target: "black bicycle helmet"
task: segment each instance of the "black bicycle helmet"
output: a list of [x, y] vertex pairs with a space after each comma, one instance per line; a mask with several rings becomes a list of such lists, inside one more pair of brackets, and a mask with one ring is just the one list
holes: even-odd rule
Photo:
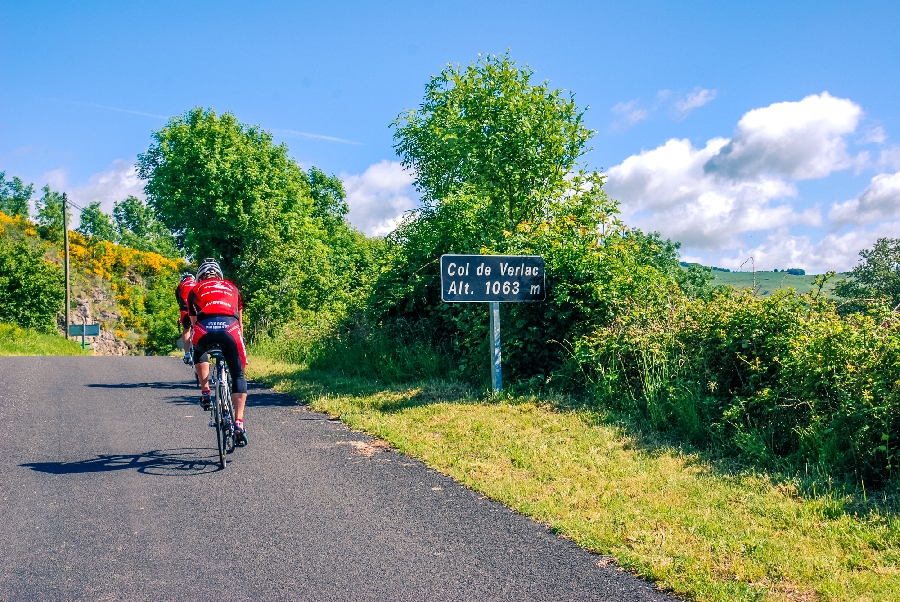
[[223, 273], [221, 268], [216, 260], [211, 258], [206, 258], [201, 262], [196, 275], [197, 280], [202, 280], [215, 277], [220, 279], [223, 278]]
[[187, 279], [189, 278], [193, 278], [195, 276], [189, 272], [184, 272], [181, 276], [180, 281], [183, 282]]

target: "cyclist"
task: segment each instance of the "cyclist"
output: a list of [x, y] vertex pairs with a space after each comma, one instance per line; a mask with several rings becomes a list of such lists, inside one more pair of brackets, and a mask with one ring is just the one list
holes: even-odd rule
[[197, 283], [188, 296], [188, 311], [193, 327], [193, 358], [201, 384], [201, 400], [204, 410], [209, 410], [211, 403], [209, 381], [209, 361], [206, 351], [217, 344], [221, 349], [232, 379], [232, 398], [235, 414], [235, 443], [240, 446], [247, 444], [247, 436], [244, 428], [243, 417], [247, 393], [247, 383], [244, 373], [246, 357], [242, 334], [242, 298], [236, 286], [225, 279], [218, 263], [212, 259], [204, 259], [199, 266], [196, 277]]
[[195, 279], [193, 274], [186, 272], [182, 274], [181, 279], [175, 290], [175, 294], [180, 310], [179, 324], [182, 328], [181, 339], [183, 344], [184, 354], [183, 360], [186, 365], [190, 362], [190, 337], [191, 321], [188, 312], [187, 297], [195, 285]]

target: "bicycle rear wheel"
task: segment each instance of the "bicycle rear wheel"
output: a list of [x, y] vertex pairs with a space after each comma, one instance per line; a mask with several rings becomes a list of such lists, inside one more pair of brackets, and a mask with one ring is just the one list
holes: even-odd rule
[[222, 408], [225, 433], [224, 444], [225, 453], [232, 453], [235, 447], [234, 414], [230, 393], [230, 379], [228, 375], [227, 369], [223, 368], [221, 377], [217, 385], [218, 395], [221, 400], [220, 408]]
[[223, 413], [223, 409], [221, 393], [221, 368], [217, 363], [210, 367], [216, 371], [216, 387], [213, 389], [215, 398], [212, 401], [212, 409], [216, 430], [217, 443], [219, 455], [219, 464], [221, 469], [225, 468], [227, 464], [226, 455], [226, 422]]

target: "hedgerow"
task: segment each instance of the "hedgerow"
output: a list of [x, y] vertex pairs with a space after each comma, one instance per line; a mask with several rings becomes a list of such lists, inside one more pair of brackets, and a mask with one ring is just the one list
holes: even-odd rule
[[794, 470], [811, 465], [819, 470], [879, 485], [896, 474], [896, 448], [900, 433], [900, 321], [887, 305], [872, 305], [868, 312], [841, 317], [834, 302], [814, 294], [800, 295], [788, 290], [762, 299], [749, 291], [719, 291], [708, 301], [669, 294], [662, 302], [637, 303], [612, 323], [577, 341], [575, 355], [586, 373], [597, 401], [603, 406], [633, 413], [657, 429], [672, 432], [699, 446], [742, 457], [764, 467]]

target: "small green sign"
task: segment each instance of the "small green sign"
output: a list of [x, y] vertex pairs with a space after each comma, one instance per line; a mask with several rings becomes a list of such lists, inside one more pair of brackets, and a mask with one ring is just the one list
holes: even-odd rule
[[70, 324], [68, 332], [70, 336], [99, 336], [100, 332], [100, 324]]

